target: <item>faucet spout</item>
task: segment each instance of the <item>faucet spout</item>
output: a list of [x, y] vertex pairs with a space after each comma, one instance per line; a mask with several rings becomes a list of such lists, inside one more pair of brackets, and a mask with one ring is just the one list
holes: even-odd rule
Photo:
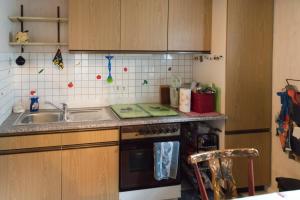
[[54, 107], [59, 110], [63, 113], [63, 117], [66, 122], [68, 119], [68, 105], [66, 103], [62, 103], [62, 108], [53, 103], [49, 101], [46, 101], [43, 103], [48, 104]]

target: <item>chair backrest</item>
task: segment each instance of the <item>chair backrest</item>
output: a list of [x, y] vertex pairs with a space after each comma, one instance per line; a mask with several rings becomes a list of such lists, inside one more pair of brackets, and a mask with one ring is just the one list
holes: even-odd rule
[[218, 199], [224, 198], [223, 192], [221, 188], [221, 185], [226, 187], [231, 192], [232, 196], [236, 196], [236, 187], [235, 182], [232, 176], [232, 158], [241, 157], [248, 158], [248, 185], [249, 195], [252, 196], [255, 194], [254, 183], [253, 158], [260, 156], [258, 150], [251, 148], [243, 148], [241, 149], [236, 149], [220, 150], [197, 153], [189, 156], [189, 163], [193, 166], [196, 176], [201, 197], [202, 200], [208, 200], [208, 198], [205, 187], [203, 182], [201, 173], [198, 166], [198, 163], [208, 161], [210, 169], [212, 173], [212, 180], [214, 191], [215, 200]]

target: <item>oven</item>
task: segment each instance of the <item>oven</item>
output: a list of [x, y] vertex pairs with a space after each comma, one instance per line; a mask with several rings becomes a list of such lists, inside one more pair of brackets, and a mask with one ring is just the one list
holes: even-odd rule
[[180, 185], [180, 168], [178, 165], [177, 175], [177, 179], [169, 179], [158, 181], [154, 179], [154, 168], [153, 145], [156, 142], [176, 141], [180, 141], [180, 124], [176, 123], [169, 124], [159, 124], [153, 125], [135, 126], [121, 127], [120, 154], [120, 191], [128, 191], [151, 188], [163, 187], [167, 186]]

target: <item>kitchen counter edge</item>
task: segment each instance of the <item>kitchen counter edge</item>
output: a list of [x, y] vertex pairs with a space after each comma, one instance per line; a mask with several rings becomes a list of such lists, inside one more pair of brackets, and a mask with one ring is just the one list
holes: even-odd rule
[[181, 112], [178, 116], [164, 117], [143, 118], [129, 119], [118, 119], [116, 116], [114, 120], [102, 121], [96, 121], [74, 122], [63, 122], [53, 123], [34, 125], [20, 125], [14, 126], [13, 124], [17, 118], [19, 114], [11, 114], [8, 118], [0, 127], [0, 137], [17, 136], [28, 135], [45, 134], [49, 134], [67, 132], [85, 131], [96, 130], [101, 130], [119, 128], [123, 126], [142, 125], [152, 124], [175, 123], [193, 122], [200, 121], [205, 121], [226, 120], [227, 118], [225, 115], [221, 114], [213, 116], [188, 116]]

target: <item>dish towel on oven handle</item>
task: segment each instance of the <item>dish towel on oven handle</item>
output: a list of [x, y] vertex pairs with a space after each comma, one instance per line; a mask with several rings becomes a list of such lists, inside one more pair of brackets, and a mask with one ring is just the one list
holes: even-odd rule
[[159, 181], [165, 179], [170, 179], [168, 178], [176, 179], [177, 175], [178, 166], [179, 152], [179, 147], [180, 145], [178, 141], [173, 141], [169, 142], [160, 142], [154, 143], [154, 176], [155, 180]]

